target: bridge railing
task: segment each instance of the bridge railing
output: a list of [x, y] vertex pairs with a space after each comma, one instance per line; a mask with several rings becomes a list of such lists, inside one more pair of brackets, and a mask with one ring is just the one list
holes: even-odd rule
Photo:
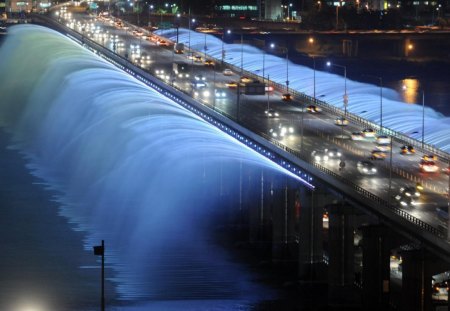
[[[286, 152], [307, 163], [355, 190], [358, 195], [364, 199], [368, 199], [376, 204], [387, 208], [404, 219], [437, 237], [444, 240], [447, 236], [440, 230], [428, 224], [408, 213], [394, 206], [387, 201], [366, 190], [331, 170], [311, 160], [309, 156], [299, 151], [286, 146], [268, 135], [246, 125], [247, 128], [284, 152]], [[149, 75], [144, 70], [137, 67], [131, 63], [125, 58], [108, 49], [94, 41], [85, 37], [71, 29], [61, 25], [57, 25], [63, 28], [76, 39], [85, 43], [98, 52], [103, 54], [106, 58], [113, 61], [123, 69], [131, 73], [135, 76], [144, 74]], [[161, 91], [168, 91], [174, 97], [170, 90], [170, 86], [164, 83], [157, 84], [150, 82], [151, 86]], [[213, 110], [220, 114], [231, 120], [237, 119], [221, 111]], [[330, 109], [337, 109], [332, 107], [325, 103], [323, 108]], [[277, 157], [284, 158], [281, 151], [276, 152]], [[251, 139], [250, 137], [244, 136], [240, 139]], [[184, 90], [183, 93], [189, 96]], [[251, 72], [247, 74], [251, 77]], [[144, 79], [141, 75], [140, 80]], [[184, 104], [190, 104], [185, 101]]]

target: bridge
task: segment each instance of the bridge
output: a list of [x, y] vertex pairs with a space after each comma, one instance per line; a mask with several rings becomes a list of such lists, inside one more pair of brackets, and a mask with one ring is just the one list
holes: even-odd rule
[[[431, 310], [431, 276], [449, 270], [448, 261], [449, 249], [447, 228], [433, 221], [433, 212], [428, 211], [419, 217], [417, 211], [403, 208], [393, 202], [393, 184], [404, 184], [421, 181], [425, 188], [425, 198], [443, 203], [447, 202], [445, 186], [438, 186], [405, 169], [401, 163], [397, 166], [392, 165], [392, 145], [411, 145], [425, 154], [434, 153], [443, 161], [448, 161], [448, 154], [425, 144], [393, 131], [383, 128], [383, 133], [391, 136], [391, 159], [389, 165], [383, 162], [376, 166], [384, 175], [378, 180], [382, 183], [389, 183], [389, 187], [380, 189], [358, 179], [356, 170], [347, 168], [340, 171], [335, 162], [326, 163], [314, 160], [310, 152], [316, 149], [313, 141], [320, 140], [349, 152], [347, 163], [364, 155], [348, 140], [344, 139], [344, 127], [333, 125], [335, 117], [345, 117], [350, 123], [350, 128], [371, 128], [381, 131], [379, 126], [352, 114], [348, 114], [322, 101], [291, 91], [295, 99], [291, 104], [301, 116], [297, 118], [297, 128], [302, 128], [300, 149], [286, 140], [280, 140], [269, 135], [249, 117], [265, 98], [256, 98], [254, 104], [246, 95], [246, 106], [240, 101], [244, 95], [235, 92], [236, 106], [226, 108], [201, 98], [193, 98], [190, 91], [186, 91], [180, 83], [155, 77], [148, 69], [137, 66], [126, 57], [102, 44], [102, 40], [86, 37], [83, 33], [64, 26], [55, 21], [38, 16], [34, 22], [49, 25], [96, 52], [109, 61], [193, 112], [298, 176], [301, 181], [300, 193], [302, 210], [300, 219], [295, 219], [294, 209], [299, 187], [281, 182], [273, 189], [277, 198], [270, 233], [273, 244], [272, 259], [282, 261], [293, 260], [299, 264], [299, 276], [308, 279], [313, 275], [327, 278], [336, 295], [342, 290], [357, 284], [362, 287], [363, 299], [366, 309], [381, 309], [389, 304], [389, 273], [390, 257], [394, 248], [402, 253], [403, 262], [402, 309], [419, 310], [420, 306], [426, 306], [424, 310]], [[249, 214], [249, 235], [255, 243], [260, 237], [259, 232], [269, 230], [259, 221], [268, 215], [269, 204], [253, 204], [257, 211]], [[355, 271], [354, 241], [356, 231], [361, 231], [363, 261], [359, 279]], [[152, 47], [169, 69], [175, 56], [172, 52], [160, 47]], [[322, 108], [322, 112], [314, 117], [306, 116], [306, 108], [311, 104]], [[328, 231], [327, 250], [322, 247], [322, 232], [325, 226]], [[262, 186], [258, 196], [263, 196], [270, 190]], [[245, 71], [246, 76], [261, 80], [261, 77]], [[209, 69], [198, 69], [208, 77], [212, 75]], [[141, 40], [127, 34], [126, 39], [136, 42]], [[240, 68], [226, 65], [230, 69], [239, 72]], [[284, 86], [274, 84], [278, 90], [283, 90]], [[321, 274], [325, 269], [328, 275]], [[296, 228], [297, 220], [301, 224]]]

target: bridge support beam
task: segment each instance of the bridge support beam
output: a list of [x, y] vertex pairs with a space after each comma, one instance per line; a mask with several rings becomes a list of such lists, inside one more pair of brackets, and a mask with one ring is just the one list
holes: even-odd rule
[[432, 311], [432, 301], [431, 297], [432, 293], [432, 284], [431, 280], [433, 274], [431, 270], [434, 263], [431, 255], [421, 248], [420, 250], [411, 250], [402, 252], [402, 310], [415, 311]]
[[386, 227], [378, 225], [373, 225], [371, 226], [365, 226], [360, 228], [363, 234], [363, 268], [362, 272], [363, 286], [363, 309], [371, 311], [382, 310], [387, 310], [389, 304], [390, 282], [390, 255], [388, 231]]
[[297, 260], [297, 244], [294, 237], [295, 227], [295, 214], [294, 210], [296, 194], [296, 183], [284, 177], [282, 177], [275, 181], [272, 187], [271, 191], [273, 203], [271, 212], [272, 216], [272, 260], [275, 262], [279, 262], [290, 263]]
[[299, 277], [304, 281], [321, 281], [325, 279], [325, 268], [323, 260], [323, 208], [321, 202], [325, 195], [324, 193], [320, 193], [318, 189], [311, 191], [305, 188], [300, 188], [297, 193], [295, 209], [297, 221], [296, 232], [295, 234], [299, 244]]
[[[329, 278], [329, 299], [331, 303], [344, 304], [342, 305], [354, 303], [354, 296], [352, 298], [354, 278], [354, 230], [352, 210], [351, 206], [345, 204], [344, 202], [328, 206], [329, 212], [329, 232], [328, 236], [329, 264], [329, 268], [328, 272]], [[349, 300], [344, 301], [344, 297]]]

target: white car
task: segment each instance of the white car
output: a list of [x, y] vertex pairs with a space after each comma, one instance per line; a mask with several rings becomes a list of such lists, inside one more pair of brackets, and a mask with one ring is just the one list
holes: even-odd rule
[[222, 90], [217, 90], [216, 88], [215, 93], [215, 97], [218, 99], [226, 98], [227, 96], [226, 97], [226, 92]]
[[227, 68], [228, 69], [224, 69], [223, 74], [223, 75], [228, 76], [234, 75], [233, 74], [232, 70]]
[[372, 162], [368, 161], [360, 161], [358, 162], [357, 163], [357, 168], [360, 173], [367, 175], [373, 175], [377, 173], [377, 170], [375, 166]]
[[357, 141], [364, 140], [364, 137], [362, 133], [360, 132], [352, 132], [351, 137], [352, 140]]
[[274, 109], [270, 108], [266, 110], [265, 111], [265, 115], [268, 117], [279, 117], [279, 113]]
[[322, 151], [313, 151], [311, 154], [311, 155], [316, 162], [323, 162], [328, 161], [329, 157], [326, 152]]
[[342, 117], [339, 117], [335, 119], [335, 124], [339, 126], [345, 126], [349, 124], [349, 122], [346, 118]]
[[331, 159], [337, 159], [341, 158], [342, 154], [341, 151], [336, 148], [328, 148], [323, 151], [328, 155], [328, 157]]
[[390, 140], [391, 141], [389, 136], [384, 135], [380, 135], [376, 137], [376, 141], [377, 143], [382, 145], [386, 145], [390, 144]]

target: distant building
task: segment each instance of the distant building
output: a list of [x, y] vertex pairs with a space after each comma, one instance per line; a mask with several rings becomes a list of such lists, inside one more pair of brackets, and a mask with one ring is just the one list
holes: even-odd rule
[[225, 17], [234, 17], [244, 19], [257, 19], [276, 20], [281, 19], [282, 14], [281, 5], [281, 0], [247, 0], [243, 1], [237, 0], [221, 0], [216, 3], [215, 10], [215, 14]]

